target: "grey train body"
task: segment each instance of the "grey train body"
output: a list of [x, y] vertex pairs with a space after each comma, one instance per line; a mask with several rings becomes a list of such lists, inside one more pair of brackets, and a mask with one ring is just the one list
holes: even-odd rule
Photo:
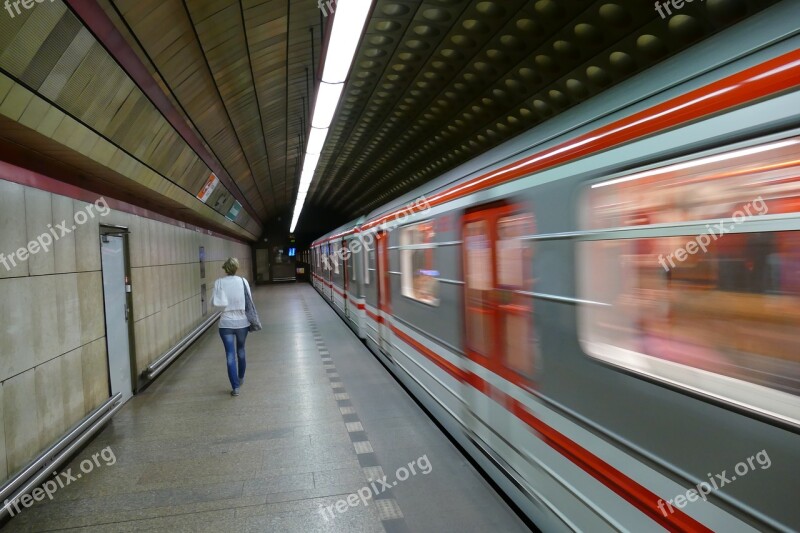
[[[718, 531], [799, 530], [800, 432], [795, 423], [800, 413], [771, 416], [768, 408], [751, 409], [741, 402], [591, 356], [581, 337], [581, 309], [603, 304], [585, 296], [598, 291], [581, 287], [582, 269], [604, 272], [602, 264], [582, 266], [584, 244], [601, 239], [598, 231], [588, 227], [590, 186], [638, 173], [774, 143], [800, 136], [800, 91], [791, 90], [614, 147], [428, 207], [419, 202], [611, 123], [799, 49], [795, 1], [778, 5], [449, 172], [404, 197], [317, 240], [312, 247], [314, 285], [351, 328], [474, 459], [540, 528], [546, 531], [626, 531], [691, 530], [694, 523]], [[471, 214], [512, 205], [514, 213], [528, 213], [530, 254], [518, 275], [532, 283], [524, 304], [531, 309], [535, 359], [528, 368], [534, 379], [516, 381], [467, 355], [465, 336], [481, 337], [468, 323], [468, 283], [489, 283], [467, 279], [465, 271], [483, 259], [468, 254], [466, 230]], [[797, 218], [786, 216], [767, 222], [768, 231], [800, 230]], [[636, 504], [654, 496], [665, 505], [663, 517]], [[363, 229], [368, 223], [409, 205], [418, 206], [373, 228]], [[672, 230], [646, 227], [630, 238], [655, 239]], [[750, 469], [734, 482], [735, 466], [750, 459]], [[699, 499], [697, 486], [713, 483], [717, 486]], [[608, 277], [608, 293], [627, 282]], [[407, 280], [403, 271], [413, 264], [416, 274]], [[615, 485], [610, 479], [619, 471], [626, 479]], [[381, 246], [388, 260], [379, 265]], [[338, 250], [345, 246], [358, 252], [345, 254]], [[497, 278], [517, 275], [503, 270]], [[379, 300], [379, 290], [384, 290], [385, 306]]]

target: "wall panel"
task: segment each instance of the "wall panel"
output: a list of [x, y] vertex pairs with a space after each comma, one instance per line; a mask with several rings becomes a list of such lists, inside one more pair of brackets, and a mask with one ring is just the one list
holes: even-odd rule
[[[100, 241], [100, 225], [123, 226], [129, 229], [135, 373], [134, 386], [146, 367], [203, 321], [201, 302], [201, 283], [208, 283], [208, 297], [214, 280], [222, 275], [221, 265], [228, 256], [237, 256], [242, 264], [241, 274], [250, 277], [250, 246], [172, 224], [106, 208], [103, 202], [92, 204], [0, 179], [0, 252], [8, 257], [31, 241], [62, 224], [69, 232], [55, 240], [53, 245], [6, 269], [0, 260], [0, 480], [8, 478], [61, 436], [70, 427], [109, 398], [109, 386]], [[206, 248], [206, 278], [200, 278], [199, 246]], [[90, 214], [84, 224], [75, 223], [77, 214]]]

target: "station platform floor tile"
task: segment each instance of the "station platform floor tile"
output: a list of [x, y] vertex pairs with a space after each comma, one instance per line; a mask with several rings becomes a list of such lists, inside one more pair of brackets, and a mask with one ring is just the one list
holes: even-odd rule
[[45, 500], [23, 510], [3, 528], [8, 531], [129, 532], [133, 531], [246, 532], [513, 532], [530, 530], [312, 287], [301, 283], [255, 289], [253, 294], [265, 329], [248, 335], [246, 378], [239, 397], [230, 396], [224, 352], [216, 327], [208, 331], [147, 389], [130, 400], [103, 430], [61, 472], [81, 473], [81, 462], [101, 453], [93, 468]]

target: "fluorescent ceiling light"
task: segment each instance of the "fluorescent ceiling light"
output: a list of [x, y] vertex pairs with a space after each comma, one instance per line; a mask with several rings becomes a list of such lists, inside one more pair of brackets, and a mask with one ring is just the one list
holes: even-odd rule
[[303, 184], [310, 184], [313, 179], [314, 173], [313, 171], [306, 171], [304, 170], [301, 175], [301, 181], [300, 179], [301, 187], [301, 189]]
[[346, 81], [359, 42], [363, 32], [367, 17], [370, 11], [372, 0], [339, 0], [336, 5], [336, 10], [330, 39], [328, 44], [322, 78], [323, 83], [342, 83]]
[[296, 204], [295, 211], [293, 216], [291, 232], [294, 232], [294, 228], [295, 229], [303, 208], [307, 195], [308, 194], [303, 193], [299, 193]]
[[300, 181], [299, 189], [299, 193], [307, 193], [313, 180], [313, 173], [309, 173], [307, 174], [303, 174]]
[[309, 154], [321, 154], [325, 141], [329, 132], [329, 128], [323, 129], [312, 127], [310, 133], [306, 152]]
[[340, 100], [346, 79], [351, 68], [358, 44], [363, 33], [367, 18], [371, 10], [373, 0], [338, 0], [330, 37], [326, 50], [322, 78], [317, 94], [312, 115], [312, 127], [305, 156], [298, 195], [295, 205], [290, 231], [294, 232], [300, 217], [328, 132]]
[[302, 171], [305, 175], [305, 173], [309, 173], [313, 174], [319, 162], [321, 155], [319, 154], [307, 153], [305, 157]]
[[322, 82], [319, 87], [316, 100], [312, 123], [313, 128], [325, 129], [329, 128], [336, 110], [344, 87], [344, 83], [334, 84], [330, 84]]
[[319, 161], [320, 155], [318, 154], [306, 154], [303, 170], [302, 170], [299, 188], [299, 193], [307, 193], [309, 189], [314, 176], [315, 171]]

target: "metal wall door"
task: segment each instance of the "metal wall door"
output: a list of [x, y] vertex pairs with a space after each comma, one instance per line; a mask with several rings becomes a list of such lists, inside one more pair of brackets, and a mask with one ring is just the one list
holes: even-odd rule
[[129, 312], [127, 303], [125, 239], [121, 236], [115, 235], [101, 235], [102, 269], [103, 279], [107, 349], [111, 394], [122, 393], [123, 402], [132, 397], [133, 393], [130, 351], [129, 326], [128, 328]]

